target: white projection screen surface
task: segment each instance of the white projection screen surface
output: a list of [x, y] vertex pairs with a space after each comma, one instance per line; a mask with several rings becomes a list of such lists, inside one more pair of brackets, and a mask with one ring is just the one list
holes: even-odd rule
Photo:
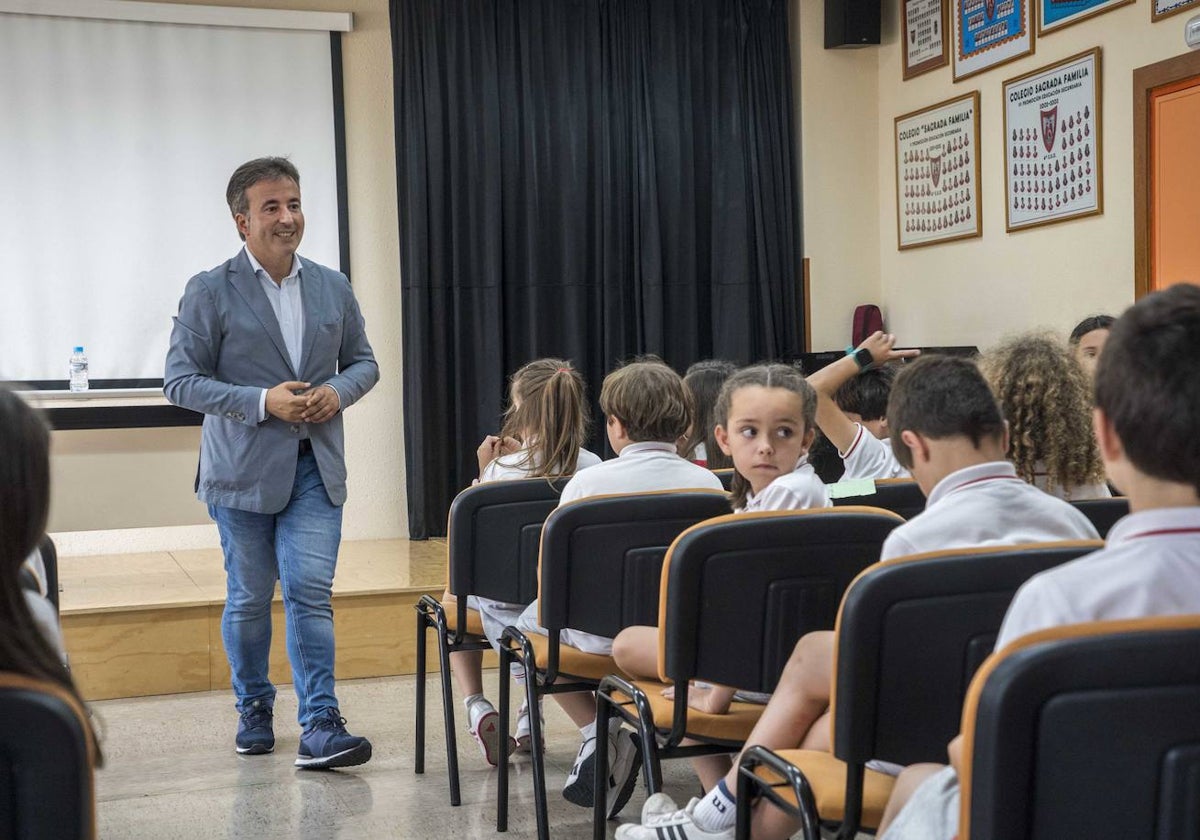
[[0, 381], [64, 381], [72, 347], [85, 346], [92, 380], [161, 380], [173, 316], [188, 278], [233, 256], [241, 245], [224, 196], [229, 176], [242, 161], [271, 154], [289, 157], [299, 168], [307, 229], [299, 253], [324, 264], [339, 267], [339, 226], [331, 36], [326, 32], [98, 20], [1, 13], [0, 18], [0, 259], [4, 264], [0, 292]]

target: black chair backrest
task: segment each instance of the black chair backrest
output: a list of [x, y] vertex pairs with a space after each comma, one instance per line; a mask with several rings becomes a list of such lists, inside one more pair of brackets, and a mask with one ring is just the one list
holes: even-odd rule
[[738, 514], [706, 521], [687, 530], [673, 543], [664, 566], [659, 625], [664, 638], [664, 676], [678, 684], [695, 678], [756, 691], [773, 691], [798, 639], [807, 632], [833, 629], [839, 603], [848, 585], [862, 570], [877, 562], [884, 539], [904, 519], [893, 513], [870, 507]]
[[907, 479], [876, 479], [875, 484], [875, 492], [867, 495], [835, 499], [833, 503], [837, 506], [855, 505], [876, 507], [895, 512], [906, 519], [910, 519], [925, 510], [926, 497], [915, 481]]
[[712, 470], [712, 471], [720, 480], [726, 491], [731, 489], [733, 479], [735, 471], [733, 468], [720, 468]]
[[963, 700], [975, 669], [991, 654], [1005, 613], [1016, 590], [1034, 574], [1101, 548], [1100, 541], [1073, 541], [935, 552], [881, 563], [868, 570], [849, 587], [839, 613], [834, 702], [834, 755], [850, 764], [861, 764], [876, 758], [904, 765], [927, 761], [944, 762], [946, 744], [958, 733]]
[[969, 746], [964, 754], [963, 820], [972, 840], [1114, 837], [1142, 840], [1200, 837], [1200, 634], [1200, 616], [1187, 616], [1077, 625], [1034, 634], [1018, 640], [990, 660], [973, 685], [963, 720]]
[[0, 673], [0, 836], [17, 840], [40, 840], [44, 838], [79, 840], [94, 837], [93, 755], [82, 712], [57, 686], [9, 673]]
[[537, 562], [542, 526], [547, 517], [557, 506], [566, 479], [554, 481], [539, 478], [489, 482], [473, 486], [460, 492], [451, 504], [448, 525], [448, 562], [449, 590], [457, 596], [476, 595], [510, 603], [530, 603], [537, 597]]
[[547, 519], [542, 534], [540, 567], [539, 622], [550, 631], [571, 628], [611, 638], [630, 625], [654, 625], [657, 621], [662, 560], [670, 544], [685, 529], [705, 519], [731, 513], [727, 495], [714, 490], [683, 490], [588, 497], [557, 508]]
[[53, 604], [57, 612], [60, 608], [59, 575], [58, 571], [57, 554], [55, 543], [49, 535], [45, 535], [40, 542], [38, 548], [46, 573], [45, 583], [47, 591], [47, 596]]
[[1086, 516], [1096, 528], [1101, 538], [1106, 539], [1109, 531], [1118, 520], [1129, 513], [1129, 502], [1127, 497], [1120, 496], [1111, 498], [1071, 501], [1070, 503]]

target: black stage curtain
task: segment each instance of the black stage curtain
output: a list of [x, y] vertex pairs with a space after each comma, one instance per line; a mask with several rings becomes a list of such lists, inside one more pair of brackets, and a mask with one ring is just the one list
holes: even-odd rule
[[786, 0], [391, 0], [402, 281], [404, 408], [410, 535], [417, 539], [444, 533], [449, 501], [477, 472], [475, 448], [485, 434], [496, 432], [509, 372], [541, 355], [569, 357], [582, 370], [595, 396], [605, 372], [634, 354], [656, 353], [680, 370], [700, 358], [719, 357], [739, 362], [795, 356], [803, 347], [791, 77]]

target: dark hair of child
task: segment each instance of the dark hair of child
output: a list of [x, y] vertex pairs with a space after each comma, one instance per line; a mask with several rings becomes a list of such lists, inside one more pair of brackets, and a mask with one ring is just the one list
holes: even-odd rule
[[1121, 442], [1127, 458], [1137, 470], [1155, 479], [1190, 485], [1200, 491], [1200, 307], [1200, 287], [1181, 283], [1142, 298], [1122, 315], [1113, 326], [1097, 368], [1095, 383], [1095, 403], [1103, 410]]
[[1003, 435], [1005, 427], [1001, 411], [991, 390], [975, 362], [964, 358], [944, 355], [922, 356], [905, 364], [898, 374], [890, 396], [887, 416], [891, 443], [897, 462], [910, 470], [913, 465], [911, 452], [900, 436], [906, 429], [936, 440], [965, 435], [977, 448], [985, 438], [996, 438]]
[[714, 436], [715, 422], [713, 418], [714, 408], [724, 381], [737, 369], [734, 364], [721, 360], [703, 360], [690, 366], [683, 377], [683, 381], [691, 396], [694, 408], [693, 422], [679, 454], [691, 460], [699, 444], [704, 444], [708, 469], [731, 468], [732, 460], [721, 451]]

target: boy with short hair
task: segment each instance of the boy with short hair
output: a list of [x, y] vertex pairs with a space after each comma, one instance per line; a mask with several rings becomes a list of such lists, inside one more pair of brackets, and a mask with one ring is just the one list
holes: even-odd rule
[[[892, 447], [899, 463], [909, 469], [928, 499], [925, 512], [893, 530], [882, 546], [881, 562], [916, 553], [965, 547], [1098, 538], [1095, 528], [1078, 510], [1022, 481], [1006, 459], [1007, 428], [993, 394], [973, 361], [950, 356], [930, 356], [908, 363], [898, 375], [888, 403], [888, 424]], [[805, 635], [797, 644], [771, 700], [747, 742], [775, 749], [830, 749], [829, 707], [833, 678], [834, 632], [822, 631]], [[618, 840], [655, 840], [661, 827], [678, 840], [731, 838], [736, 817], [734, 795], [737, 767], [701, 800], [693, 800], [686, 809], [677, 812], [667, 796], [650, 799], [643, 811], [644, 825], [618, 828]], [[755, 807], [753, 836], [785, 838], [797, 830], [794, 821], [779, 809]]]
[[[677, 455], [676, 440], [686, 433], [691, 420], [691, 403], [678, 374], [657, 358], [634, 361], [609, 374], [603, 383], [599, 402], [606, 418], [608, 440], [617, 457], [576, 473], [563, 489], [560, 506], [589, 496], [662, 490], [701, 489], [724, 491], [720, 479], [712, 472]], [[591, 691], [553, 695], [580, 730], [583, 742], [563, 790], [564, 797], [579, 806], [593, 806], [594, 753], [596, 746], [595, 699]], [[630, 732], [620, 730], [620, 719], [612, 719], [608, 737], [610, 753], [610, 817], [617, 815], [632, 793], [640, 763], [640, 752]], [[612, 655], [612, 639], [570, 629], [561, 632], [560, 641], [589, 653]], [[524, 633], [546, 633], [537, 623], [537, 602], [528, 606], [517, 625]]]
[[[999, 650], [1014, 639], [1050, 627], [1087, 622], [1200, 613], [1200, 442], [1195, 433], [1200, 427], [1200, 287], [1180, 284], [1142, 299], [1127, 311], [1112, 328], [1096, 370], [1094, 424], [1096, 437], [1109, 479], [1129, 498], [1131, 513], [1113, 525], [1104, 549], [1032, 577], [1017, 593], [1006, 614], [995, 648]], [[922, 764], [904, 772], [878, 833], [883, 840], [948, 840], [958, 831], [959, 793], [955, 769]], [[952, 762], [958, 759], [960, 736], [950, 746]]]
[[876, 332], [842, 358], [811, 374], [807, 379], [818, 395], [817, 424], [823, 434], [837, 450], [846, 467], [842, 479], [909, 478], [909, 472], [896, 460], [888, 435], [887, 404], [897, 370], [886, 362], [918, 355], [918, 350], [896, 351], [892, 349], [895, 342], [895, 335]]

